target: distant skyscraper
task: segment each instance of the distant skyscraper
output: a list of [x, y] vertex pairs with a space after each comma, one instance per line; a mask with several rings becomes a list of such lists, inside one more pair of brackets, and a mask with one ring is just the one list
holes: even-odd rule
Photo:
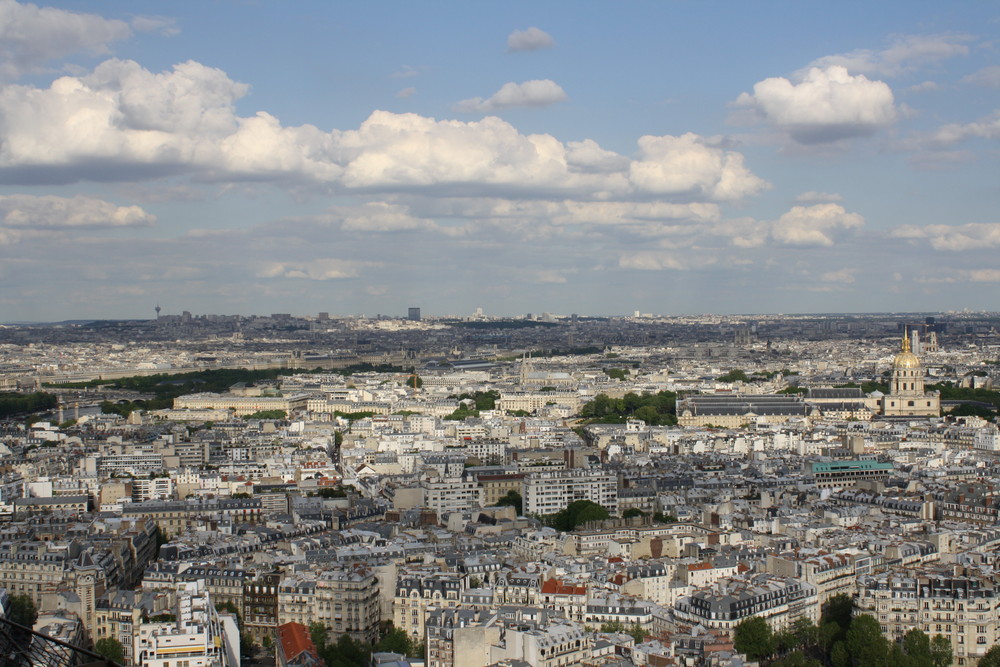
[[408, 310], [408, 320], [413, 321], [421, 321], [421, 309], [418, 307], [410, 307]]

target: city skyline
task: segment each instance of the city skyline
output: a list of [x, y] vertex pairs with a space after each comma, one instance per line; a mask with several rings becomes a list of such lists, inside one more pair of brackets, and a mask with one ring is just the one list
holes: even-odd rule
[[30, 4], [0, 1], [5, 47], [0, 50], [0, 321], [150, 318], [155, 304], [172, 313], [405, 314], [420, 305], [425, 315], [483, 312], [502, 316], [541, 312], [595, 314], [918, 312], [995, 309], [1000, 192], [995, 169], [1000, 128], [1000, 62], [996, 49], [1000, 11], [986, 3], [844, 3], [834, 8], [796, 4], [560, 3], [331, 5], [225, 2], [138, 6], [134, 3], [65, 1]]

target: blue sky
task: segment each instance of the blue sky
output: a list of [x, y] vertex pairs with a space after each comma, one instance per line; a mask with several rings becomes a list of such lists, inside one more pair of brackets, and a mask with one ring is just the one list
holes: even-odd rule
[[1000, 56], [1000, 11], [994, 3], [576, 2], [62, 2], [39, 5], [0, 0], [0, 321], [150, 316], [157, 302], [166, 312], [400, 314], [416, 304], [429, 314], [555, 312], [585, 314], [995, 310], [1000, 280]]

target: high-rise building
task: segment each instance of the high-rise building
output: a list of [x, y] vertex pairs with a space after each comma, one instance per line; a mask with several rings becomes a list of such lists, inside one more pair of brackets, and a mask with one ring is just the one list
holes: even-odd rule
[[408, 310], [408, 320], [413, 321], [421, 321], [421, 309], [418, 307], [410, 307]]

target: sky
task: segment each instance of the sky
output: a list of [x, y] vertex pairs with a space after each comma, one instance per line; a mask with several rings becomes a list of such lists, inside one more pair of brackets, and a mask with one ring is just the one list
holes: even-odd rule
[[741, 313], [996, 311], [1000, 283], [1000, 5], [993, 2], [609, 2], [329, 2], [325, 0], [67, 1], [39, 4], [0, 0], [0, 322], [143, 318], [162, 313], [402, 315], [413, 305], [429, 315], [556, 313], [581, 315]]

